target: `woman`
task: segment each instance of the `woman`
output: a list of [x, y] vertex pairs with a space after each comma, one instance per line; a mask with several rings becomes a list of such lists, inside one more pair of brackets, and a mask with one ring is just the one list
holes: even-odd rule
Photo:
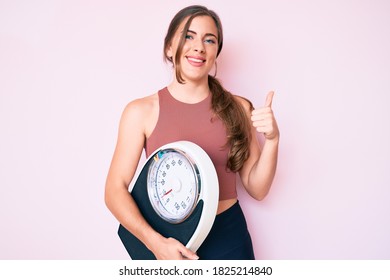
[[[222, 48], [223, 42], [222, 26], [219, 17], [212, 11], [202, 6], [190, 6], [179, 11], [171, 22], [164, 43], [164, 55], [166, 60], [172, 63], [175, 73], [173, 80], [167, 87], [149, 96], [130, 102], [126, 107], [121, 118], [117, 144], [107, 178], [105, 199], [107, 206], [122, 225], [144, 243], [147, 248], [159, 259], [254, 259], [252, 244], [241, 209], [237, 200], [236, 183], [236, 173], [239, 173], [243, 185], [248, 193], [257, 200], [263, 199], [269, 191], [276, 170], [279, 138], [279, 131], [271, 109], [273, 92], [268, 93], [264, 108], [253, 110], [252, 104], [244, 98], [233, 95], [224, 89], [216, 78], [208, 74], [216, 65], [216, 60]], [[209, 235], [197, 252], [192, 252], [175, 239], [163, 237], [144, 220], [137, 206], [128, 191], [128, 186], [133, 178], [144, 147], [147, 156], [160, 146], [179, 140], [188, 140], [200, 145], [208, 154], [216, 167], [220, 188], [220, 195], [216, 219]], [[257, 139], [256, 130], [264, 134], [265, 140], [261, 150]]]

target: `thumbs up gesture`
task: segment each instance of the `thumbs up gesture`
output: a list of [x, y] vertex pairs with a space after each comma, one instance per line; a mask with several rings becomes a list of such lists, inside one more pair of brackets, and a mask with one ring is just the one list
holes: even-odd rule
[[251, 118], [253, 126], [255, 127], [257, 131], [263, 133], [267, 140], [271, 140], [278, 139], [279, 135], [279, 131], [272, 109], [272, 104], [274, 92], [272, 91], [268, 93], [264, 107], [257, 109], [253, 110], [252, 113]]

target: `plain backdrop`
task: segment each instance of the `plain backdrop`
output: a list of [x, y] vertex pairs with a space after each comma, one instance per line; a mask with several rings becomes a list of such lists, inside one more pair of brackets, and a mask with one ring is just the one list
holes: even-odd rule
[[218, 61], [218, 76], [229, 91], [249, 98], [258, 107], [263, 105], [268, 90], [276, 90], [273, 107], [281, 132], [279, 163], [273, 187], [265, 200], [258, 202], [249, 197], [238, 182], [239, 198], [247, 218], [257, 259], [390, 259], [390, 112], [388, 108], [390, 99], [390, 2], [383, 0], [350, 0], [202, 1], [173, 0], [168, 1], [38, 0], [0, 0], [0, 259], [128, 259], [127, 255], [116, 233], [118, 223], [104, 205], [104, 184], [116, 141], [119, 120], [123, 109], [130, 100], [154, 93], [171, 81], [171, 67], [162, 61], [163, 40], [170, 20], [178, 10], [190, 4], [203, 4], [215, 10], [221, 17], [225, 34], [224, 47]]

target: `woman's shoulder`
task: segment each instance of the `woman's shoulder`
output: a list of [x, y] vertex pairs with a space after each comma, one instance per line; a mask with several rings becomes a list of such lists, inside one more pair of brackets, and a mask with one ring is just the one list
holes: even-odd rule
[[144, 97], [135, 99], [131, 101], [126, 105], [124, 110], [124, 114], [137, 115], [147, 115], [151, 113], [154, 109], [158, 108], [158, 93], [155, 93]]
[[129, 102], [125, 107], [122, 114], [122, 119], [132, 122], [148, 122], [149, 119], [154, 117], [158, 111], [158, 92], [150, 95], [140, 98], [135, 99]]
[[238, 103], [246, 110], [244, 111], [249, 111], [249, 112], [253, 110], [254, 108], [252, 102], [248, 99], [242, 96], [233, 94], [233, 96]]

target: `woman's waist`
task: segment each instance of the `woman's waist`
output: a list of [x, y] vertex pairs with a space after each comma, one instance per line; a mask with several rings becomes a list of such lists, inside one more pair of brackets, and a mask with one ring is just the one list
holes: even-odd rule
[[219, 201], [217, 209], [217, 215], [220, 214], [225, 211], [231, 207], [237, 202], [237, 198], [230, 198], [232, 199], [221, 200]]

